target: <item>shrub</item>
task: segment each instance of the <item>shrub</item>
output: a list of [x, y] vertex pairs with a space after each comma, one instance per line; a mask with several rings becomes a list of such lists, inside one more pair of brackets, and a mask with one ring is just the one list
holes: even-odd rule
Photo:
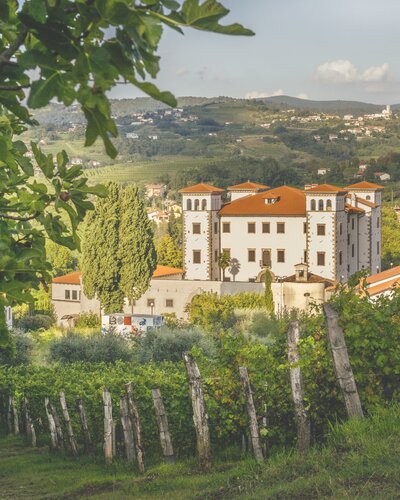
[[54, 318], [50, 316], [41, 314], [37, 314], [32, 316], [24, 316], [17, 321], [17, 327], [25, 331], [36, 331], [42, 329], [46, 330], [50, 328], [54, 323]]
[[52, 341], [49, 346], [50, 360], [56, 362], [64, 363], [83, 362], [95, 363], [99, 362], [114, 363], [118, 361], [122, 361], [127, 362], [132, 360], [132, 342], [126, 340], [116, 335], [110, 333], [105, 335], [99, 334], [95, 334], [88, 337], [82, 335], [78, 333], [68, 333], [66, 336]]
[[135, 353], [135, 359], [140, 363], [168, 361], [181, 361], [183, 353], [189, 351], [194, 347], [198, 347], [201, 351], [209, 357], [212, 357], [214, 352], [214, 345], [212, 339], [207, 336], [198, 330], [193, 329], [185, 330], [164, 328], [156, 331], [149, 332], [144, 336], [139, 337], [137, 341]]
[[33, 345], [33, 341], [30, 335], [26, 333], [22, 330], [17, 328], [15, 328], [11, 331], [12, 347], [9, 349], [0, 350], [0, 365], [3, 364], [13, 366], [24, 365], [30, 363], [30, 353], [32, 349]]
[[81, 314], [76, 318], [75, 322], [75, 326], [78, 328], [93, 328], [100, 327], [101, 325], [100, 318], [98, 314], [91, 312], [85, 312]]

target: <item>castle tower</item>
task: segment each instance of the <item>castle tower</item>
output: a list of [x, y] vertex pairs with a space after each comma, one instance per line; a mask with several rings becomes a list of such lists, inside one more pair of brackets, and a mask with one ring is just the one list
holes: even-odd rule
[[218, 265], [220, 233], [218, 213], [222, 205], [222, 194], [224, 190], [204, 183], [201, 183], [181, 190], [182, 198], [183, 220], [183, 258], [184, 262], [185, 278], [189, 280], [219, 280], [220, 270]]
[[347, 215], [345, 211], [345, 203], [346, 191], [328, 184], [314, 186], [305, 191], [306, 197], [307, 227], [307, 263], [311, 273], [336, 281], [346, 281], [348, 277], [348, 258]]

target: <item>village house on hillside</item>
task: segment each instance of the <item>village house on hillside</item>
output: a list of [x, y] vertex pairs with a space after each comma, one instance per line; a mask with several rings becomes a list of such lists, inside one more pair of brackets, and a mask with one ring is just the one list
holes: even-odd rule
[[[307, 186], [304, 190], [286, 186], [271, 189], [265, 185], [248, 181], [228, 188], [229, 202], [223, 203], [224, 189], [202, 183], [182, 189], [183, 239], [184, 268], [180, 269], [158, 266], [149, 289], [132, 307], [136, 314], [156, 314], [175, 313], [178, 318], [186, 318], [188, 305], [194, 297], [203, 291], [215, 292], [220, 295], [248, 292], [263, 293], [266, 268], [271, 272], [275, 309], [278, 314], [292, 308], [307, 309], [311, 303], [326, 301], [337, 282], [346, 282], [351, 275], [363, 269], [369, 269], [372, 275], [381, 272], [381, 218], [382, 186], [367, 182], [361, 182], [342, 188], [327, 184]], [[101, 311], [97, 300], [91, 301], [87, 299], [82, 288], [80, 272], [53, 279], [53, 301], [59, 323], [69, 321], [72, 316], [87, 311]], [[229, 265], [223, 274], [218, 261], [223, 251], [229, 258]], [[127, 303], [124, 312], [130, 313], [132, 306]]]

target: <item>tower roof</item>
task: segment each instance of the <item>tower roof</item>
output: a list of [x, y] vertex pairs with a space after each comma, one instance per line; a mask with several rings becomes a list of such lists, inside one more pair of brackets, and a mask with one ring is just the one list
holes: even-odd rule
[[[218, 213], [222, 216], [230, 216], [263, 215], [280, 216], [306, 216], [306, 199], [303, 191], [289, 186], [282, 186], [268, 191], [261, 192], [251, 196], [244, 197], [224, 205]], [[275, 200], [271, 204], [267, 200]]]
[[313, 187], [305, 191], [306, 193], [310, 192], [317, 193], [330, 193], [334, 194], [335, 193], [345, 193], [346, 191], [345, 189], [329, 184], [322, 184]]
[[351, 190], [361, 189], [362, 190], [383, 190], [384, 186], [373, 183], [366, 181], [363, 181], [347, 186], [346, 189]]
[[180, 190], [180, 193], [187, 194], [205, 194], [220, 193], [224, 191], [223, 189], [204, 183], [200, 183], [195, 185], [184, 188]]
[[228, 191], [248, 191], [253, 192], [258, 191], [265, 190], [269, 189], [269, 186], [258, 183], [248, 181], [243, 183], [228, 187]]

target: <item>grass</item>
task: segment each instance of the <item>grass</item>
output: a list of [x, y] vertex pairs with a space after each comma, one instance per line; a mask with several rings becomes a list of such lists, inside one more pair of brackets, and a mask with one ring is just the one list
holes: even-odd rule
[[371, 417], [363, 421], [348, 422], [343, 425], [333, 427], [325, 447], [314, 447], [307, 456], [303, 457], [293, 450], [281, 451], [263, 465], [257, 465], [250, 459], [234, 460], [228, 456], [215, 462], [210, 473], [202, 473], [193, 460], [172, 464], [163, 464], [151, 467], [142, 477], [121, 462], [108, 467], [101, 463], [101, 459], [93, 460], [52, 455], [44, 448], [34, 450], [25, 446], [21, 438], [11, 437], [0, 439], [0, 498], [72, 498], [91, 498], [114, 499], [129, 498], [152, 499], [212, 499], [235, 498], [256, 499], [367, 498], [394, 499], [400, 496], [400, 405], [389, 408], [377, 410]]

